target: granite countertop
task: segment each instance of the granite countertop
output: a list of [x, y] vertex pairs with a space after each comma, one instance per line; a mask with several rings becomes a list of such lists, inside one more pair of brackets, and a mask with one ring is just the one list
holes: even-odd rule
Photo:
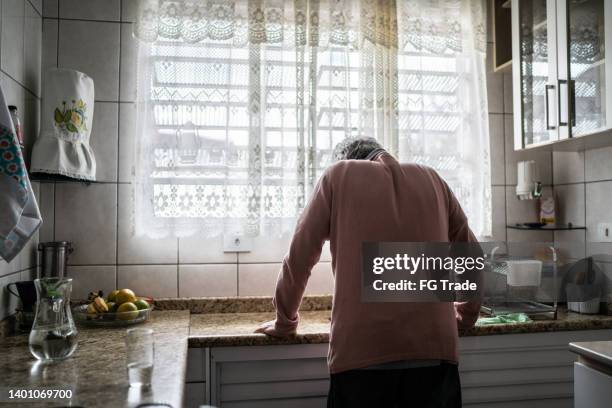
[[[29, 352], [27, 335], [17, 335], [0, 339], [0, 371], [2, 375], [1, 386], [27, 388], [72, 385], [74, 394], [70, 406], [99, 407], [134, 407], [143, 402], [165, 402], [176, 408], [181, 407], [185, 379], [187, 355], [187, 341], [189, 321], [189, 310], [178, 311], [153, 311], [151, 321], [136, 327], [148, 327], [154, 329], [155, 341], [155, 359], [151, 390], [141, 392], [129, 388], [126, 367], [125, 328], [92, 328], [78, 327], [78, 347], [74, 355], [70, 358], [54, 364], [42, 365]], [[28, 407], [66, 406], [65, 400], [63, 404], [37, 403], [27, 404]], [[9, 408], [20, 405], [12, 402], [0, 404]]]
[[[306, 311], [300, 312], [301, 319], [297, 335], [291, 338], [277, 339], [253, 332], [258, 325], [275, 317], [274, 312], [242, 313], [226, 313], [192, 314], [190, 326], [189, 347], [250, 346], [255, 345], [328, 343], [329, 339], [329, 325], [330, 311], [325, 309], [320, 311]], [[612, 329], [612, 316], [598, 315], [585, 315], [569, 312], [564, 309], [559, 311], [557, 320], [537, 320], [525, 323], [513, 324], [500, 324], [484, 326], [478, 326], [462, 332], [459, 336], [473, 336], [546, 332], [603, 329]]]
[[[271, 320], [275, 317], [270, 298], [178, 299], [162, 299], [155, 302], [156, 308], [149, 323], [138, 327], [151, 327], [155, 333], [155, 363], [152, 388], [142, 393], [129, 389], [125, 364], [125, 328], [89, 328], [79, 327], [79, 345], [74, 355], [65, 361], [42, 367], [29, 353], [27, 335], [17, 335], [0, 338], [0, 371], [3, 375], [0, 383], [0, 387], [17, 387], [26, 388], [71, 385], [75, 394], [70, 406], [101, 407], [134, 407], [143, 402], [165, 402], [176, 408], [182, 405], [187, 359], [187, 347], [217, 347], [262, 345], [327, 343], [329, 339], [331, 297], [307, 297], [302, 304], [300, 324], [297, 335], [286, 339], [276, 339], [252, 332], [263, 322]], [[541, 320], [518, 324], [505, 324], [476, 327], [462, 333], [461, 336], [471, 336], [580, 330], [612, 329], [612, 316], [596, 315], [582, 315], [560, 310], [557, 320]], [[606, 354], [595, 348], [593, 353], [611, 356], [611, 346]], [[32, 407], [51, 406], [47, 403], [27, 404]], [[0, 407], [16, 407], [15, 403], [0, 403]]]
[[569, 350], [587, 359], [592, 360], [605, 365], [607, 367], [612, 369], [612, 341], [595, 341], [591, 342], [577, 342], [569, 344]]

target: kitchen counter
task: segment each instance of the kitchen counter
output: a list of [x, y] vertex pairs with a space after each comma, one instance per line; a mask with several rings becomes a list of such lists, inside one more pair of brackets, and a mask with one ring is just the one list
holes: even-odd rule
[[[181, 407], [185, 380], [187, 353], [187, 340], [189, 324], [189, 310], [176, 311], [154, 311], [150, 322], [137, 326], [153, 328], [155, 335], [155, 359], [151, 390], [141, 392], [129, 388], [126, 367], [125, 328], [89, 328], [79, 327], [78, 347], [74, 355], [70, 358], [54, 364], [42, 365], [30, 354], [27, 335], [17, 335], [0, 339], [0, 373], [2, 373], [1, 386], [6, 388], [61, 387], [72, 386], [74, 394], [70, 406], [97, 407], [134, 407], [143, 402], [165, 402], [174, 407]], [[27, 404], [28, 407], [42, 407], [67, 405], [65, 400], [63, 404], [35, 403]], [[1, 407], [13, 408], [21, 405], [13, 402], [0, 403]]]
[[597, 341], [593, 342], [578, 342], [569, 344], [569, 350], [586, 359], [601, 364], [605, 365], [608, 369], [612, 370], [612, 341]]
[[[276, 339], [260, 334], [253, 333], [254, 329], [263, 322], [274, 319], [274, 312], [244, 313], [223, 313], [191, 314], [189, 342], [189, 347], [209, 347], [242, 346], [283, 344], [302, 344], [325, 343], [329, 342], [329, 326], [330, 310], [306, 311], [300, 312], [301, 319], [297, 335], [290, 338]], [[585, 315], [569, 312], [564, 309], [559, 311], [557, 320], [539, 320], [516, 324], [503, 324], [483, 326], [478, 326], [460, 333], [461, 336], [473, 336], [566, 331], [607, 329], [612, 329], [612, 316], [598, 315]]]
[[[297, 344], [323, 344], [329, 341], [330, 297], [311, 297], [304, 301], [297, 335], [286, 339], [276, 339], [252, 332], [258, 325], [275, 317], [270, 298], [224, 299], [169, 299], [156, 301], [156, 308], [149, 323], [139, 327], [151, 327], [155, 332], [155, 364], [152, 389], [141, 394], [129, 389], [125, 364], [125, 328], [79, 328], [79, 345], [73, 357], [59, 363], [42, 366], [30, 355], [27, 335], [19, 335], [0, 338], [0, 387], [15, 387], [26, 388], [70, 385], [74, 391], [72, 406], [97, 407], [135, 407], [142, 402], [165, 402], [176, 408], [182, 405], [184, 384], [186, 379], [187, 347], [216, 347]], [[612, 329], [612, 316], [594, 315], [581, 315], [560, 310], [558, 320], [542, 320], [518, 324], [506, 324], [476, 327], [460, 334], [462, 336], [480, 336], [504, 334], [583, 330]], [[0, 407], [17, 407], [17, 403], [0, 403]], [[33, 407], [51, 406], [44, 403], [35, 403], [26, 405]], [[173, 306], [184, 310], [172, 310]], [[204, 310], [208, 313], [193, 313]]]

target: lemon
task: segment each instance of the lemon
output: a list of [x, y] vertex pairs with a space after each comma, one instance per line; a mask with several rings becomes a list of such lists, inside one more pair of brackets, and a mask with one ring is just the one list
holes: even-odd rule
[[138, 309], [139, 310], [149, 309], [149, 305], [147, 301], [143, 299], [139, 299], [134, 302], [134, 303]]
[[115, 303], [119, 305], [129, 302], [134, 303], [137, 299], [136, 295], [135, 294], [132, 290], [128, 289], [122, 289], [117, 292], [117, 293], [115, 297]]
[[107, 298], [107, 301], [110, 302], [115, 302], [116, 300], [116, 296], [119, 291], [118, 290], [114, 290], [110, 292]]
[[117, 309], [117, 318], [124, 320], [132, 320], [138, 317], [138, 308], [133, 302], [127, 302], [120, 305]]

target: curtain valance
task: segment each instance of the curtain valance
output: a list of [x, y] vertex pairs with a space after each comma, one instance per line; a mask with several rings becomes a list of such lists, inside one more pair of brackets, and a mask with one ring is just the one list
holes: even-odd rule
[[350, 0], [189, 0], [139, 0], [137, 21], [134, 27], [134, 34], [138, 39], [148, 42], [166, 39], [181, 40], [192, 44], [206, 40], [231, 40], [238, 47], [246, 44], [281, 43], [286, 46], [321, 46], [336, 45], [357, 48], [363, 40], [389, 47], [397, 47], [397, 25], [395, 0], [358, 1]]

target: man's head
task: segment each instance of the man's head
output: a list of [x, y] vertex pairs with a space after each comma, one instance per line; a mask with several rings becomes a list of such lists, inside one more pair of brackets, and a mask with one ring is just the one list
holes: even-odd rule
[[383, 150], [383, 147], [379, 144], [377, 140], [371, 137], [351, 137], [343, 140], [334, 147], [333, 156], [334, 161], [355, 159], [360, 160], [367, 159], [371, 153], [377, 150]]

